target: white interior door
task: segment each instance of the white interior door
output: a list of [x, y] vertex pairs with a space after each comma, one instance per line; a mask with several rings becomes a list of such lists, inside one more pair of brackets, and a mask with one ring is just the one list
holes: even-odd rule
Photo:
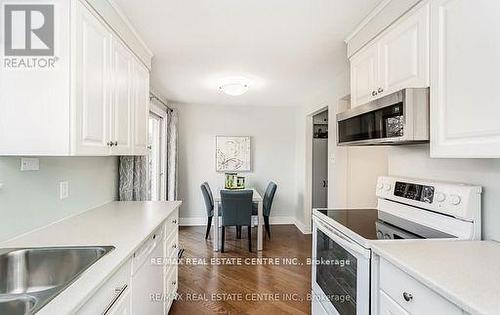
[[320, 138], [322, 139], [314, 138], [313, 141], [313, 183], [312, 192], [313, 200], [312, 204], [313, 208], [327, 208], [328, 190], [328, 138]]

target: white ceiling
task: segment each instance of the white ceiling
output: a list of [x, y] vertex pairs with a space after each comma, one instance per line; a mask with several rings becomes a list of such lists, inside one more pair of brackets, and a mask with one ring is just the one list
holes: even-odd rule
[[[346, 63], [344, 38], [381, 0], [114, 0], [154, 53], [152, 76], [153, 85], [168, 99], [175, 102], [196, 104], [286, 106], [305, 106], [327, 103], [333, 92], [334, 78], [345, 70]], [[218, 93], [219, 80], [228, 76], [245, 76], [252, 81], [248, 94], [237, 97], [231, 97]]]

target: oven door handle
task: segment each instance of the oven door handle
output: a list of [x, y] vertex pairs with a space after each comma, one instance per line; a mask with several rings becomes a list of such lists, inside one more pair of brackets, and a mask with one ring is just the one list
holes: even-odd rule
[[343, 247], [360, 255], [369, 260], [371, 256], [371, 250], [364, 248], [346, 237], [340, 233], [327, 226], [318, 220], [317, 219], [316, 224], [318, 229], [319, 229], [329, 237]]

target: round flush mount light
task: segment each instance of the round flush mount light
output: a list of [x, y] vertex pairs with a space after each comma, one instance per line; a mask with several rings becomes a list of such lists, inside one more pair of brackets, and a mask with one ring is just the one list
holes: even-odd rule
[[248, 91], [249, 87], [249, 80], [243, 77], [233, 77], [229, 78], [223, 79], [219, 87], [219, 92], [221, 92], [227, 95], [234, 96], [239, 96], [244, 94]]

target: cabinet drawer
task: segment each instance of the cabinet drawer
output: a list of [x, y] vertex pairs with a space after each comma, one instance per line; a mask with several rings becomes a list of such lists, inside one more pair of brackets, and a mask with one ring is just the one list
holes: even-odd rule
[[462, 315], [462, 311], [453, 304], [402, 271], [384, 259], [380, 259], [380, 288], [392, 299], [400, 305], [411, 314], [430, 314], [453, 315]]
[[165, 223], [165, 235], [168, 237], [173, 233], [178, 231], [179, 220], [178, 215], [178, 209], [177, 209], [173, 211], [166, 220]]
[[[121, 303], [130, 303], [122, 299], [129, 298], [130, 283], [131, 267], [131, 262], [129, 259], [119, 270], [112, 275], [110, 279], [105, 282], [97, 291], [77, 312], [78, 315], [91, 314], [103, 314], [107, 308], [114, 300], [118, 301], [117, 297], [119, 293], [121, 296], [120, 297]], [[122, 290], [124, 292], [120, 294]]]
[[165, 303], [164, 308], [165, 306], [165, 314], [167, 314], [174, 300], [176, 299], [178, 286], [178, 270], [177, 266], [170, 266], [172, 267], [167, 267], [166, 271], [164, 274], [164, 286], [166, 294]]
[[178, 233], [174, 232], [166, 239], [165, 243], [166, 247], [165, 254], [166, 258], [172, 258], [172, 259], [177, 257], [179, 247], [178, 242]]

